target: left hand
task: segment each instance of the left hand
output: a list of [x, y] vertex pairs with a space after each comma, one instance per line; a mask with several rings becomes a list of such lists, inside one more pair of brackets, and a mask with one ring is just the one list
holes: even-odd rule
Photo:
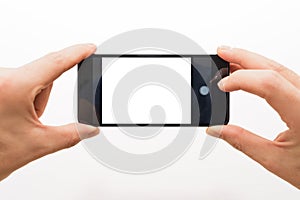
[[48, 126], [41, 123], [38, 119], [43, 113], [47, 104], [50, 92], [53, 85], [53, 81], [59, 77], [63, 73], [87, 57], [94, 53], [96, 49], [95, 45], [87, 44], [77, 45], [49, 54], [42, 58], [18, 68], [14, 69], [0, 68], [0, 181], [17, 169], [34, 160], [43, 156], [74, 145], [78, 143], [81, 139], [91, 137], [99, 133], [98, 128], [82, 124], [70, 124], [62, 126]]

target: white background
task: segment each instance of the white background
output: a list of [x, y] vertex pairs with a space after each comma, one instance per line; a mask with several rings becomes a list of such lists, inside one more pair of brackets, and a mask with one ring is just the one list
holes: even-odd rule
[[[223, 44], [246, 48], [272, 58], [289, 67], [299, 73], [300, 20], [299, 2], [290, 0], [283, 1], [259, 0], [246, 1], [230, 0], [225, 1], [209, 0], [181, 1], [167, 0], [135, 1], [125, 0], [113, 1], [63, 1], [59, 0], [43, 1], [30, 1], [0, 0], [0, 65], [13, 67], [21, 65], [50, 52], [75, 43], [88, 42], [99, 44], [114, 35], [132, 29], [150, 27], [169, 29], [183, 33], [197, 42], [209, 53], [214, 53], [217, 46]], [[299, 199], [300, 193], [294, 188], [221, 140], [214, 151], [204, 160], [197, 160], [205, 135], [203, 129], [199, 129], [199, 134], [193, 145], [182, 159], [172, 166], [163, 171], [154, 174], [135, 176], [118, 173], [104, 167], [91, 158], [80, 144], [73, 148], [56, 153], [33, 162], [19, 170], [0, 183], [0, 200], [32, 199], [59, 200], [133, 199], [281, 199]], [[231, 123], [240, 125], [272, 140], [285, 127], [277, 115], [263, 100], [242, 92], [231, 93]], [[74, 121], [73, 112], [73, 91], [76, 78], [76, 70], [72, 69], [56, 81], [46, 112], [42, 118], [43, 123], [58, 125]]]

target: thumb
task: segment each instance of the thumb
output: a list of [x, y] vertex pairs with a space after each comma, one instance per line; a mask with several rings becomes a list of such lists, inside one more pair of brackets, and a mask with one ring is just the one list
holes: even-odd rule
[[209, 135], [223, 139], [238, 150], [244, 153], [248, 156], [262, 165], [266, 168], [268, 168], [272, 158], [270, 155], [274, 154], [276, 149], [272, 141], [268, 140], [240, 127], [232, 125], [226, 125], [222, 126], [215, 126], [209, 127], [206, 131]]
[[46, 132], [45, 137], [43, 142], [47, 144], [46, 149], [45, 148], [46, 154], [52, 153], [66, 148], [69, 148], [75, 145], [81, 141], [81, 139], [84, 139], [92, 137], [98, 134], [99, 132], [99, 128], [79, 123], [74, 123], [70, 124], [61, 126], [48, 126]]

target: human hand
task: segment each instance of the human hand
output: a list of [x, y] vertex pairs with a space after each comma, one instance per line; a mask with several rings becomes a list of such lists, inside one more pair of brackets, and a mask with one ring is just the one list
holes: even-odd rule
[[297, 74], [285, 67], [275, 62], [257, 54], [241, 49], [225, 47], [220, 47], [218, 50], [218, 55], [230, 63], [232, 75], [221, 80], [218, 84], [221, 90], [228, 92], [239, 90], [243, 90], [259, 96], [263, 98], [277, 111], [281, 118], [287, 125], [288, 129], [278, 135], [274, 141], [268, 140], [237, 126], [229, 125], [210, 127], [206, 130], [209, 135], [221, 138], [259, 163], [268, 170], [300, 189], [300, 97], [300, 78]]
[[0, 68], [0, 181], [17, 169], [34, 160], [46, 155], [65, 148], [68, 148], [78, 143], [81, 139], [91, 137], [99, 133], [99, 129], [91, 126], [75, 123], [57, 127], [44, 125], [38, 119], [43, 113], [46, 106], [53, 83], [60, 75], [96, 51], [95, 45], [89, 44], [73, 46], [47, 55], [33, 62], [16, 69]]

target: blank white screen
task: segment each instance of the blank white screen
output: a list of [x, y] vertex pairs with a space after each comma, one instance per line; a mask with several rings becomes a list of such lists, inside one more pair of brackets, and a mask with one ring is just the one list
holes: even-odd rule
[[[186, 97], [181, 103], [177, 96], [173, 92], [162, 86], [158, 84], [147, 84], [143, 87], [134, 91], [135, 88], [132, 88], [134, 92], [129, 99], [118, 99], [118, 101], [128, 101], [128, 112], [130, 119], [120, 121], [116, 121], [113, 112], [112, 102], [113, 94], [118, 83], [127, 73], [139, 67], [147, 65], [161, 65], [170, 68], [182, 76], [189, 86], [191, 86], [191, 58], [169, 57], [156, 57], [152, 58], [146, 57], [123, 57], [119, 58], [109, 57], [102, 57], [102, 66], [106, 67], [102, 73], [102, 124], [138, 124], [161, 123], [154, 120], [151, 121], [150, 112], [152, 106], [159, 105], [165, 110], [166, 118], [164, 124], [191, 124], [191, 90], [190, 88], [185, 91]], [[183, 115], [182, 109], [186, 109]], [[143, 76], [147, 77], [147, 74], [143, 74]]]

